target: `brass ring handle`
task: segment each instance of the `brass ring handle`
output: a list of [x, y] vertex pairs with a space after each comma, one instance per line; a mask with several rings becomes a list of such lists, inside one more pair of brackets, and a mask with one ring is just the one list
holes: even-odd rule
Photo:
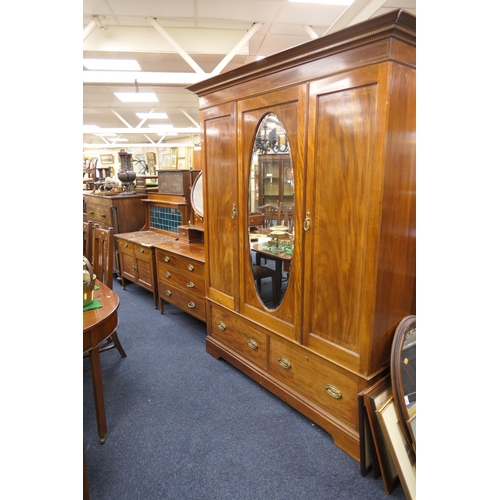
[[304, 231], [308, 231], [309, 230], [311, 225], [310, 218], [310, 212], [308, 211], [306, 211], [306, 216], [304, 222]]
[[218, 321], [217, 323], [217, 327], [218, 326], [220, 330], [224, 331], [226, 330], [226, 326], [222, 321]]
[[168, 271], [164, 273], [166, 278], [170, 278], [171, 276], [171, 275]]
[[279, 364], [285, 369], [289, 369], [291, 368], [291, 364], [288, 359], [287, 359], [284, 357], [279, 357], [278, 360]]
[[165, 292], [166, 296], [170, 297], [172, 293], [170, 290], [166, 290]]
[[164, 261], [168, 263], [170, 260], [169, 256], [165, 256], [164, 259]]
[[194, 270], [194, 266], [191, 264], [190, 263], [187, 267], [187, 268], [189, 271], [193, 271]]
[[196, 307], [194, 301], [193, 303], [192, 301], [188, 303], [188, 307], [190, 308], [194, 308]]
[[141, 247], [139, 251], [141, 252], [139, 253], [144, 253], [144, 248]]
[[325, 389], [329, 396], [330, 396], [335, 399], [340, 399], [342, 398], [342, 394], [340, 390], [336, 387], [330, 384], [326, 384]]
[[192, 288], [196, 287], [195, 286], [194, 283], [190, 281], [190, 282], [187, 283], [187, 287]]
[[247, 345], [253, 350], [257, 350], [258, 348], [258, 343], [253, 339], [247, 339]]
[[101, 219], [105, 219], [106, 218], [106, 214], [100, 214]]
[[231, 218], [234, 220], [236, 217], [236, 203], [233, 203], [231, 211]]

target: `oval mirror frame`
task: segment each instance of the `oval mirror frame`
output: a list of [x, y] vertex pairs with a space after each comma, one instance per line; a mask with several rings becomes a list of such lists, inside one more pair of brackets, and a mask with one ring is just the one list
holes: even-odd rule
[[[248, 218], [250, 246], [249, 253], [255, 288], [262, 304], [266, 309], [273, 310], [278, 308], [285, 296], [290, 276], [294, 237], [294, 189], [293, 168], [287, 135], [282, 121], [275, 113], [267, 112], [261, 119], [257, 127], [250, 157], [250, 165], [248, 203]], [[267, 193], [273, 193], [270, 197]]]
[[395, 405], [398, 416], [401, 423], [401, 429], [409, 443], [416, 454], [416, 315], [411, 315], [404, 318], [398, 325], [395, 332], [391, 350], [391, 382]]
[[195, 180], [192, 186], [191, 193], [191, 203], [193, 210], [200, 220], [203, 221], [204, 214], [203, 207], [203, 188], [202, 173], [201, 171]]

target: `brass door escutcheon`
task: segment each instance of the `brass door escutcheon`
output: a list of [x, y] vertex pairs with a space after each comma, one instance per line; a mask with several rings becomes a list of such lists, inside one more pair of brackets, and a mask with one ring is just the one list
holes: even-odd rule
[[306, 216], [304, 222], [304, 231], [308, 231], [309, 230], [311, 225], [310, 216], [310, 212], [308, 211], [306, 211]]

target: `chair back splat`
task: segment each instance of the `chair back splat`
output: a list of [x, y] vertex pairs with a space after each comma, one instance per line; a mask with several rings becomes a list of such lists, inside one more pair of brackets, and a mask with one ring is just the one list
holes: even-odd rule
[[114, 250], [114, 228], [105, 228], [95, 224], [93, 228], [93, 232], [92, 239], [93, 243], [92, 248], [92, 260], [94, 271], [98, 279], [111, 289], [113, 288], [113, 272]]

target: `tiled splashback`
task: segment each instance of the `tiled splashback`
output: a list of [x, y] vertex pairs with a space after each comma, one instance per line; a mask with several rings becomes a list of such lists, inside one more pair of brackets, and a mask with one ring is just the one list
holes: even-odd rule
[[178, 233], [179, 231], [178, 226], [182, 224], [182, 214], [178, 209], [156, 206], [150, 206], [150, 226], [151, 228], [174, 232]]

